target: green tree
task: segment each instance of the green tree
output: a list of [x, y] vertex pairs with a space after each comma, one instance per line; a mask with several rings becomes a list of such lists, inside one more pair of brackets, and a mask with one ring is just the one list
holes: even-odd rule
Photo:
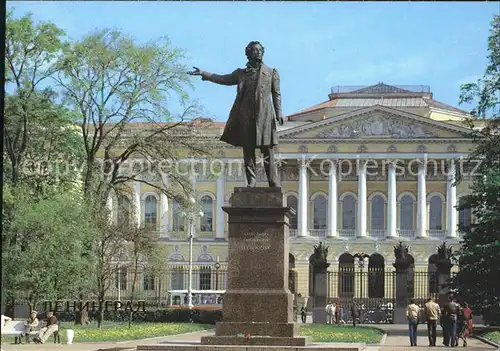
[[458, 209], [471, 209], [475, 220], [469, 228], [465, 228], [463, 240], [460, 248], [455, 255], [460, 270], [453, 280], [453, 284], [465, 301], [469, 303], [475, 312], [482, 313], [485, 321], [491, 324], [500, 324], [500, 284], [498, 280], [498, 273], [500, 269], [500, 143], [498, 107], [500, 92], [500, 16], [495, 16], [492, 22], [492, 27], [488, 43], [489, 61], [484, 77], [475, 84], [467, 84], [462, 87], [461, 102], [468, 102], [476, 101], [478, 105], [472, 113], [483, 118], [481, 122], [473, 120], [468, 121], [475, 146], [469, 157], [470, 160], [481, 160], [474, 176], [470, 194], [462, 199]]
[[[112, 262], [122, 244], [123, 233], [102, 214], [111, 195], [118, 197], [130, 195], [129, 184], [134, 181], [147, 184], [170, 197], [178, 197], [193, 189], [190, 179], [178, 173], [172, 165], [180, 158], [207, 154], [204, 143], [200, 141], [199, 133], [207, 124], [187, 123], [200, 112], [197, 106], [188, 96], [187, 90], [191, 85], [187, 70], [182, 63], [183, 56], [180, 50], [172, 46], [166, 38], [142, 44], [137, 43], [132, 39], [119, 31], [100, 30], [65, 48], [64, 53], [56, 65], [58, 70], [56, 81], [64, 96], [65, 103], [74, 113], [82, 135], [85, 154], [85, 165], [82, 178], [84, 192], [88, 202], [92, 202], [96, 220], [102, 229], [100, 236], [95, 237], [92, 245], [93, 251], [98, 253], [98, 260], [95, 272], [98, 300], [103, 301], [113, 275]], [[162, 181], [157, 182], [151, 179], [161, 180], [163, 174], [167, 174], [169, 187]], [[176, 104], [180, 112], [173, 112]], [[142, 160], [133, 164], [131, 160]]]
[[[154, 262], [159, 262], [154, 258], [158, 258], [159, 250], [158, 242], [159, 238], [158, 232], [151, 226], [145, 226], [139, 227], [134, 223], [133, 225], [129, 225], [123, 230], [126, 250], [127, 251], [126, 255], [129, 259], [131, 263], [132, 273], [132, 283], [130, 291], [129, 300], [132, 306], [135, 299], [136, 287], [140, 274], [152, 274], [154, 271], [150, 265]], [[132, 308], [129, 313], [129, 329], [131, 326], [134, 312]]]
[[[55, 63], [64, 45], [62, 38], [64, 32], [52, 23], [44, 22], [34, 24], [30, 13], [19, 18], [14, 18], [12, 8], [7, 13], [6, 22], [5, 73], [6, 91], [7, 95], [5, 107], [4, 142], [8, 164], [9, 176], [6, 180], [14, 184], [18, 183], [25, 155], [31, 141], [30, 129], [33, 123], [37, 123], [37, 117], [39, 117], [38, 108], [54, 98], [50, 88], [44, 86], [54, 73], [56, 69]], [[43, 118], [47, 118], [47, 106], [44, 106]], [[51, 125], [45, 125], [46, 129]]]
[[44, 199], [39, 199], [38, 194], [28, 187], [19, 184], [15, 187], [4, 185], [6, 202], [14, 208], [13, 215], [10, 219], [9, 232], [2, 231], [2, 241], [17, 242], [2, 253], [2, 269], [9, 272], [9, 284], [4, 286], [2, 292], [11, 294], [19, 300], [25, 300], [33, 308], [43, 299], [52, 299], [78, 297], [79, 292], [88, 287], [90, 280], [89, 274], [94, 259], [85, 248], [84, 243], [94, 236], [95, 228], [92, 220], [89, 216], [90, 212], [84, 207], [82, 194], [74, 192], [60, 193]]
[[[29, 13], [16, 19], [12, 8], [7, 13], [6, 24], [5, 69], [6, 91], [4, 115], [4, 192], [10, 195], [3, 198], [2, 225], [2, 263], [2, 300], [7, 299], [7, 305], [13, 307], [15, 294], [19, 296], [20, 289], [28, 283], [27, 273], [21, 274], [12, 263], [21, 258], [26, 263], [21, 265], [25, 270], [31, 257], [38, 258], [38, 250], [44, 250], [45, 242], [41, 239], [50, 236], [50, 243], [56, 245], [55, 240], [63, 240], [67, 238], [56, 233], [47, 233], [42, 225], [39, 231], [35, 224], [29, 233], [26, 227], [45, 217], [36, 218], [36, 210], [50, 218], [51, 213], [47, 212], [50, 208], [57, 208], [64, 212], [64, 201], [69, 200], [67, 210], [74, 210], [81, 214], [82, 208], [76, 208], [79, 191], [79, 164], [84, 154], [79, 131], [75, 129], [70, 112], [57, 103], [57, 95], [49, 85], [56, 69], [55, 63], [62, 52], [64, 32], [52, 23], [44, 22], [34, 23]], [[63, 274], [64, 270], [59, 271], [60, 278], [40, 293], [52, 296], [58, 283], [71, 276], [74, 269], [68, 265], [67, 276]], [[69, 215], [60, 217], [56, 223], [64, 228], [60, 221], [67, 220], [66, 227], [73, 228], [74, 218]], [[70, 284], [63, 284], [60, 291], [69, 293]], [[28, 300], [36, 302], [38, 298], [34, 294]], [[68, 160], [73, 160], [74, 166], [69, 167]], [[74, 245], [78, 243], [79, 238], [76, 234]], [[67, 198], [61, 198], [61, 193], [66, 193]], [[54, 277], [48, 272], [47, 279]], [[61, 248], [65, 248], [65, 243], [61, 242]], [[60, 265], [61, 270], [67, 265]], [[39, 246], [31, 246], [34, 242]], [[38, 275], [38, 270], [32, 273]]]

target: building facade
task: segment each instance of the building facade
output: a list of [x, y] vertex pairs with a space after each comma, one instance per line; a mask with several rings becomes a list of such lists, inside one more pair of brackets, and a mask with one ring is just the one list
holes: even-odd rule
[[[401, 240], [406, 244], [414, 261], [414, 271], [430, 277], [435, 267], [432, 262], [438, 246], [444, 242], [456, 251], [460, 240], [460, 229], [469, 226], [473, 218], [470, 210], [456, 210], [460, 198], [469, 192], [474, 165], [465, 162], [473, 144], [462, 122], [472, 117], [462, 110], [435, 101], [429, 87], [396, 87], [381, 83], [368, 87], [333, 88], [327, 101], [289, 116], [279, 131], [279, 152], [281, 179], [286, 205], [295, 209], [297, 214], [290, 220], [290, 266], [294, 292], [307, 299], [311, 292], [309, 257], [319, 240], [328, 246], [331, 278], [329, 292], [331, 298], [346, 296], [367, 297], [392, 294], [367, 275], [366, 289], [361, 288], [363, 277], [345, 279], [340, 272], [364, 270], [392, 271], [394, 259], [393, 247]], [[227, 216], [221, 207], [230, 205], [230, 198], [234, 187], [246, 186], [244, 174], [241, 168], [242, 151], [217, 141], [225, 125], [216, 122], [206, 133], [214, 136], [214, 147], [218, 148], [218, 164], [224, 164], [224, 171], [213, 175], [208, 165], [193, 178], [197, 200], [204, 214], [197, 219], [194, 232], [193, 257], [195, 274], [191, 277], [194, 290], [223, 290], [226, 283], [225, 275], [217, 276], [227, 263]], [[186, 276], [182, 272], [188, 267], [189, 247], [187, 222], [179, 204], [138, 181], [134, 186], [131, 201], [135, 202], [137, 220], [157, 227], [164, 252], [165, 267], [170, 272], [168, 278], [145, 276], [139, 289], [149, 290], [151, 296], [166, 298], [169, 292], [187, 290]], [[419, 287], [418, 294], [424, 296], [436, 289], [431, 281]], [[261, 166], [258, 186], [268, 186]], [[455, 186], [454, 181], [457, 170], [463, 175], [463, 180]], [[363, 268], [356, 258], [362, 256], [370, 257]], [[121, 205], [116, 198], [110, 204], [117, 212]], [[128, 289], [123, 275], [120, 289]]]

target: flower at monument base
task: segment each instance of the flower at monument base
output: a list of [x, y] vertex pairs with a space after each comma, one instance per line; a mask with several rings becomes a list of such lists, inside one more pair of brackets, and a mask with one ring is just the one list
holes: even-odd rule
[[245, 332], [244, 336], [246, 339], [247, 340], [251, 340], [252, 336], [249, 334], [251, 333]]

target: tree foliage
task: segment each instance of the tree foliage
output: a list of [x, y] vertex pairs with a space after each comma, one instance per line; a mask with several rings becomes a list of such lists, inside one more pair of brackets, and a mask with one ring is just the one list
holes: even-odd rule
[[8, 185], [3, 187], [6, 193], [5, 200], [13, 209], [8, 231], [2, 231], [2, 242], [10, 242], [9, 249], [2, 252], [2, 269], [8, 271], [8, 282], [2, 289], [2, 293], [9, 293], [34, 306], [43, 299], [76, 298], [82, 290], [89, 287], [91, 269], [94, 259], [85, 248], [85, 244], [95, 235], [95, 228], [89, 211], [85, 208], [82, 196], [74, 193], [61, 193], [42, 199], [30, 188], [23, 185], [12, 187]]
[[475, 83], [468, 83], [461, 86], [460, 103], [471, 103], [475, 102], [477, 105], [471, 112], [472, 115], [486, 119], [489, 115], [493, 118], [498, 118], [500, 111], [500, 15], [495, 15], [491, 23], [490, 35], [488, 39], [488, 64], [484, 76]]
[[[77, 116], [83, 139], [86, 157], [86, 167], [84, 171], [84, 190], [89, 196], [100, 199], [103, 206], [111, 190], [116, 191], [125, 184], [134, 181], [146, 183], [171, 197], [176, 196], [174, 189], [190, 189], [191, 182], [172, 171], [172, 167], [160, 167], [182, 157], [206, 155], [206, 151], [192, 140], [200, 128], [187, 128], [185, 124], [199, 112], [197, 105], [189, 99], [186, 89], [191, 87], [186, 68], [181, 64], [182, 53], [165, 38], [143, 44], [138, 44], [121, 32], [112, 30], [100, 30], [69, 46], [57, 64], [59, 70], [57, 81], [63, 92], [67, 106], [71, 107]], [[170, 185], [168, 189], [163, 183], [149, 180], [143, 175], [151, 175], [161, 179], [160, 173], [168, 174]], [[133, 159], [142, 159], [142, 166], [133, 168], [129, 162]], [[173, 112], [176, 105], [181, 110], [177, 113]]]
[[[468, 121], [475, 146], [468, 159], [480, 161], [469, 195], [462, 198], [458, 209], [471, 209], [475, 219], [470, 228], [465, 230], [461, 247], [455, 255], [460, 269], [453, 282], [459, 293], [472, 307], [474, 311], [482, 313], [485, 321], [491, 324], [500, 325], [500, 284], [498, 280], [498, 273], [500, 269], [500, 136], [499, 132], [500, 122], [498, 114], [493, 114], [491, 118], [487, 119], [478, 127], [474, 121]], [[489, 39], [489, 64], [485, 74], [478, 84], [462, 86], [462, 97], [464, 101], [470, 101], [477, 100], [478, 105], [474, 112], [477, 116], [484, 116], [488, 112], [492, 112], [499, 104], [498, 95], [500, 91], [500, 16], [495, 16], [492, 25], [491, 35]]]
[[6, 179], [14, 183], [18, 182], [25, 155], [31, 141], [30, 129], [33, 124], [41, 123], [46, 128], [52, 128], [52, 124], [44, 124], [38, 118], [42, 115], [45, 119], [53, 114], [39, 113], [39, 107], [43, 106], [45, 113], [47, 108], [46, 104], [50, 102], [53, 96], [51, 89], [47, 86], [43, 87], [56, 70], [54, 64], [64, 44], [61, 38], [65, 33], [52, 23], [43, 22], [37, 24], [33, 23], [30, 13], [19, 18], [13, 18], [13, 11], [9, 9], [6, 20], [5, 75], [7, 97], [5, 105], [4, 145], [9, 163], [10, 178]]

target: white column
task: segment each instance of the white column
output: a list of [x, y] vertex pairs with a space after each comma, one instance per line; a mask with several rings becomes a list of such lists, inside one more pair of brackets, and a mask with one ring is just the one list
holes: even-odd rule
[[337, 204], [338, 200], [337, 189], [337, 167], [336, 162], [332, 161], [330, 165], [329, 176], [329, 189], [328, 212], [328, 228], [327, 237], [338, 237], [337, 219]]
[[224, 197], [225, 175], [224, 170], [222, 170], [217, 179], [217, 191], [216, 195], [217, 195], [216, 201], [217, 205], [216, 216], [216, 239], [220, 239], [223, 240], [225, 236], [224, 233], [225, 226], [224, 219], [224, 212], [222, 208], [224, 205]]
[[387, 238], [393, 238], [397, 236], [397, 232], [396, 230], [397, 224], [396, 209], [397, 205], [396, 200], [397, 202], [396, 171], [396, 166], [395, 162], [390, 162], [388, 170], [388, 212], [387, 210], [388, 216], [388, 227]]
[[141, 208], [140, 193], [140, 189], [141, 183], [135, 180], [134, 185], [133, 205], [134, 215], [133, 219], [138, 228], [141, 224]]
[[[160, 196], [160, 207], [161, 211], [160, 218], [160, 237], [168, 237], [169, 220], [168, 199], [167, 195], [166, 195], [162, 192]], [[168, 182], [167, 176], [166, 174], [162, 174], [162, 179], [163, 185], [166, 189]]]
[[366, 173], [366, 161], [364, 160], [359, 161], [358, 178], [358, 198], [357, 231], [357, 237], [365, 237], [367, 228], [367, 196]]
[[455, 164], [453, 160], [449, 164], [448, 176], [447, 189], [447, 225], [448, 237], [454, 238], [457, 234], [457, 212], [456, 207], [457, 203], [456, 192], [456, 186], [454, 185], [455, 177]]
[[308, 230], [308, 181], [307, 164], [304, 160], [304, 163], [300, 165], [299, 178], [299, 189], [298, 220], [298, 232], [297, 236], [304, 237], [309, 235]]
[[417, 238], [427, 238], [427, 210], [426, 187], [426, 166], [425, 162], [421, 161], [418, 166], [418, 175], [417, 208]]

